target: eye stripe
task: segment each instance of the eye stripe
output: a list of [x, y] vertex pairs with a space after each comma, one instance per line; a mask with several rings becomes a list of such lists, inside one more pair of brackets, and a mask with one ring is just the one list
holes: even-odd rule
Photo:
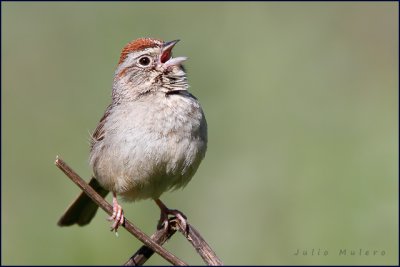
[[133, 41], [127, 44], [123, 49], [118, 64], [121, 64], [127, 57], [130, 53], [143, 50], [147, 48], [160, 47], [161, 47], [162, 43], [163, 43], [161, 40], [148, 38], [140, 38], [138, 39]]

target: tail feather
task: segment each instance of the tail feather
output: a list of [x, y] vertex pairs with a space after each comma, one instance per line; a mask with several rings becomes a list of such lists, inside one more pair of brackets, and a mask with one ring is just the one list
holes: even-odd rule
[[[97, 211], [98, 207], [83, 191], [79, 196], [67, 209], [63, 215], [58, 222], [58, 226], [70, 226], [74, 224], [78, 224], [79, 226], [83, 226], [89, 223], [95, 215]], [[89, 183], [92, 188], [104, 198], [109, 192], [106, 189], [102, 188], [95, 178], [92, 178]]]

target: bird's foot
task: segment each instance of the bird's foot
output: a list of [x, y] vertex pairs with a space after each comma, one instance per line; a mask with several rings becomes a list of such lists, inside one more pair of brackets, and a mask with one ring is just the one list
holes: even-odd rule
[[163, 226], [166, 230], [169, 226], [169, 215], [170, 215], [174, 216], [177, 222], [180, 226], [180, 228], [184, 230], [184, 234], [187, 235], [188, 233], [188, 229], [187, 218], [181, 211], [174, 209], [170, 209], [165, 206], [158, 198], [156, 201], [157, 204], [160, 208], [161, 212], [159, 221], [157, 226], [160, 230]]
[[117, 233], [117, 231], [120, 225], [123, 225], [124, 221], [124, 215], [122, 207], [119, 204], [115, 193], [113, 193], [113, 214], [108, 219], [108, 221], [114, 221], [111, 227], [111, 231], [115, 231], [116, 235]]

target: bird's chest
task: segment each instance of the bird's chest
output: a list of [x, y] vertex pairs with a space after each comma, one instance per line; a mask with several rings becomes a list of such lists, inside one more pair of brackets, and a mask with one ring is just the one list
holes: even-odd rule
[[168, 174], [174, 175], [185, 172], [191, 164], [204, 156], [206, 143], [205, 120], [201, 107], [196, 100], [174, 96], [154, 101], [140, 101], [120, 107], [113, 112], [108, 119], [104, 128], [108, 129], [102, 142], [103, 152], [113, 159], [113, 166], [120, 166], [119, 169], [127, 173], [141, 173], [143, 177], [145, 173], [157, 175]]
[[184, 139], [200, 138], [200, 130], [204, 120], [202, 111], [198, 103], [181, 97], [179, 98], [175, 97], [173, 98], [165, 97], [165, 99], [160, 99], [149, 104], [147, 101], [140, 101], [135, 103], [123, 105], [119, 109], [112, 113], [107, 123], [108, 129], [113, 129], [106, 138], [115, 145], [122, 145], [149, 146], [153, 143], [157, 143], [161, 142], [165, 145], [177, 143]]
[[143, 102], [137, 102], [119, 107], [110, 113], [104, 126], [104, 138], [93, 146], [91, 154], [91, 164], [97, 178], [104, 188], [118, 192], [126, 192], [142, 188], [141, 193], [137, 192], [133, 195], [142, 197], [158, 195], [165, 190], [174, 186], [183, 186], [190, 180], [205, 154], [207, 141], [206, 122], [202, 111], [197, 101], [191, 99], [187, 100], [176, 97], [167, 101], [152, 102], [150, 106], [149, 101]]

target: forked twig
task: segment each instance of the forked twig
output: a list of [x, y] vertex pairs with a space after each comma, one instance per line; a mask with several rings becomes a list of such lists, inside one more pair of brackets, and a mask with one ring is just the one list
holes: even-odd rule
[[[134, 225], [126, 219], [122, 226], [144, 244], [124, 265], [143, 265], [155, 252], [173, 265], [184, 266], [187, 264], [161, 246], [163, 244], [178, 230], [183, 234], [196, 250], [206, 264], [211, 265], [223, 265], [222, 261], [217, 257], [215, 253], [201, 236], [197, 230], [188, 223], [186, 230], [181, 228], [180, 224], [172, 217], [169, 221], [169, 227], [157, 230], [150, 238]], [[100, 207], [110, 216], [113, 212], [112, 206], [103, 198], [74, 171], [60, 158], [57, 156], [55, 163], [58, 168], [59, 168], [95, 202]]]
[[[183, 229], [175, 218], [171, 218], [169, 221], [169, 225], [168, 229], [163, 228], [152, 235], [151, 239], [157, 243], [161, 245], [163, 244], [178, 230], [183, 234], [196, 250], [203, 260], [207, 265], [220, 266], [224, 263], [219, 259], [215, 253], [194, 227], [187, 222], [187, 230]], [[154, 252], [148, 247], [144, 245], [123, 265], [128, 266], [132, 266], [141, 265], [147, 261], [151, 256]]]
[[[124, 263], [124, 266], [139, 266], [144, 264], [154, 253], [152, 249], [145, 245], [143, 245], [128, 261]], [[163, 227], [155, 232], [151, 237], [151, 239], [155, 242], [160, 245], [163, 245], [174, 233], [175, 235], [176, 230], [170, 227], [167, 228]]]
[[[93, 189], [75, 172], [60, 158], [57, 156], [55, 163], [57, 167], [61, 169], [65, 174], [87, 194], [91, 199], [109, 215], [111, 216], [113, 212], [112, 206], [107, 202]], [[122, 226], [129, 232], [133, 235], [143, 243], [149, 247], [169, 262], [174, 265], [184, 266], [188, 264], [184, 262], [171, 253], [166, 250], [152, 240], [138, 228], [126, 219]]]

